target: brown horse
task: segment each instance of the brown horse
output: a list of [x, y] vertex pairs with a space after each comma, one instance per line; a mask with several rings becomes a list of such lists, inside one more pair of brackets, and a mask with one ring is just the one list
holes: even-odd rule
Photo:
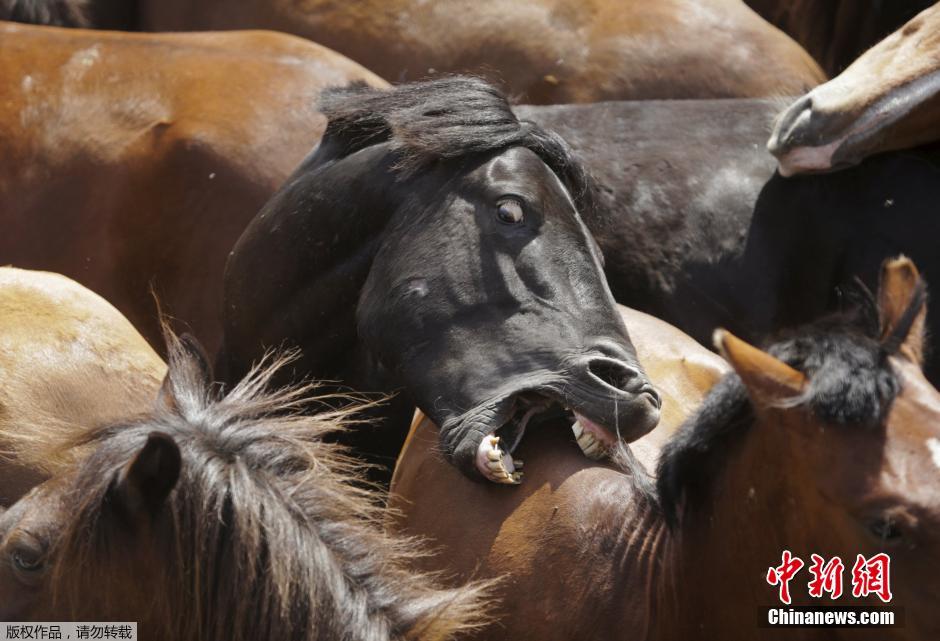
[[842, 71], [861, 54], [924, 9], [934, 4], [934, 0], [747, 0], [747, 4], [760, 15], [792, 37], [810, 53], [829, 75], [835, 75]]
[[[810, 562], [810, 554], [841, 555], [850, 568], [859, 554], [891, 553], [892, 605], [905, 608], [906, 627], [847, 632], [848, 639], [936, 639], [940, 629], [936, 606], [940, 585], [936, 573], [940, 496], [936, 483], [940, 443], [940, 393], [925, 381], [918, 364], [922, 346], [924, 292], [910, 261], [900, 260], [886, 265], [878, 303], [865, 299], [857, 315], [829, 319], [799, 331], [764, 353], [723, 332], [717, 335], [718, 345], [736, 371], [717, 384], [700, 408], [661, 450], [636, 450], [638, 461], [626, 460], [621, 469], [585, 462], [561, 426], [531, 432], [523, 445], [531, 462], [525, 483], [509, 493], [461, 479], [433, 453], [433, 425], [419, 424], [399, 463], [394, 486], [404, 531], [429, 536], [444, 552], [435, 560], [464, 576], [507, 575], [500, 588], [499, 633], [484, 638], [685, 640], [783, 638], [756, 626], [757, 606], [778, 604], [776, 589], [764, 582], [768, 567], [779, 564], [784, 547]], [[791, 586], [795, 604], [808, 604], [808, 568]], [[841, 629], [798, 630], [801, 639], [838, 639]], [[870, 605], [881, 601], [843, 596], [839, 605]], [[655, 490], [646, 474], [658, 465]], [[648, 358], [644, 363], [651, 373], [657, 369]]]
[[360, 80], [382, 87], [385, 83], [365, 69], [329, 50], [295, 37], [263, 32], [145, 35], [46, 28], [0, 23], [0, 86], [4, 87], [0, 112], [0, 263], [64, 273], [108, 299], [155, 345], [163, 344], [150, 286], [154, 287], [169, 314], [182, 318], [215, 351], [220, 330], [220, 293], [225, 258], [244, 228], [270, 195], [319, 139], [327, 122], [315, 108], [321, 89]]
[[45, 458], [33, 459], [28, 456], [40, 434], [51, 435], [71, 432], [84, 426], [105, 424], [150, 408], [165, 371], [165, 364], [122, 315], [103, 299], [73, 281], [56, 274], [7, 268], [0, 268], [0, 506], [9, 506], [51, 473]]
[[[170, 336], [170, 369], [147, 414], [61, 437], [35, 440], [33, 457], [50, 459], [60, 471], [0, 516], [0, 620], [138, 621], [143, 638], [178, 641], [381, 639], [445, 640], [481, 621], [485, 582], [456, 589], [440, 589], [434, 576], [414, 573], [409, 566], [418, 553], [412, 540], [387, 535], [381, 525], [382, 511], [367, 491], [354, 487], [354, 464], [321, 438], [326, 432], [341, 429], [350, 416], [350, 409], [307, 416], [297, 414], [308, 402], [309, 387], [265, 392], [279, 362], [256, 370], [223, 397], [209, 383], [210, 371], [199, 348]], [[86, 454], [73, 463], [75, 448]]]
[[533, 103], [561, 103], [653, 98], [740, 97], [799, 94], [825, 80], [823, 72], [801, 47], [755, 14], [740, 0], [651, 0], [628, 2], [613, 0], [542, 0], [521, 3], [513, 0], [453, 0], [428, 4], [422, 0], [377, 0], [354, 2], [323, 0], [206, 0], [196, 3], [185, 0], [140, 0], [138, 29], [158, 31], [266, 28], [300, 35], [341, 52], [391, 81], [416, 80], [437, 73], [475, 73], [488, 78], [522, 101]]
[[868, 156], [885, 151], [910, 148], [940, 140], [940, 3], [921, 13], [864, 54], [839, 76], [811, 91], [796, 101], [779, 117], [767, 147], [778, 159], [780, 173], [785, 176], [801, 173], [825, 171], [856, 164]]

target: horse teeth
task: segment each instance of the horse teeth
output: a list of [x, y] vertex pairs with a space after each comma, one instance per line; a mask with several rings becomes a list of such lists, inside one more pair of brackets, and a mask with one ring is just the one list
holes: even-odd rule
[[491, 461], [499, 461], [501, 458], [501, 453], [497, 450], [489, 450], [487, 453], [487, 458]]
[[572, 424], [571, 428], [577, 440], [580, 438], [583, 432], [583, 427], [580, 425], [580, 421], [576, 421]]
[[577, 439], [579, 445], [583, 450], [593, 445], [597, 440], [595, 436], [591, 433], [587, 432], [583, 432]]
[[520, 469], [523, 467], [524, 463], [521, 459], [514, 459], [513, 462], [514, 466], [518, 469]]
[[606, 455], [608, 450], [606, 444], [599, 440], [594, 434], [587, 432], [583, 432], [581, 436], [577, 439], [578, 444], [584, 455], [593, 460], [598, 460], [602, 458]]

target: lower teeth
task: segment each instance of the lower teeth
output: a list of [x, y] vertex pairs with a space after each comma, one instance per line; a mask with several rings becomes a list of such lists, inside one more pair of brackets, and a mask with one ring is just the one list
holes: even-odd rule
[[579, 447], [586, 456], [593, 460], [599, 460], [605, 457], [608, 453], [608, 447], [593, 434], [584, 430], [578, 420], [572, 425], [572, 429]]

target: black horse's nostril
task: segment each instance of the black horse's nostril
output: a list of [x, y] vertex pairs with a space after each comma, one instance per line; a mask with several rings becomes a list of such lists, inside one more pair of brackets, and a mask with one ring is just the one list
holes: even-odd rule
[[591, 374], [608, 385], [619, 390], [627, 391], [632, 381], [636, 380], [640, 375], [639, 370], [635, 368], [613, 359], [603, 358], [598, 358], [588, 362], [588, 369]]
[[608, 386], [622, 392], [633, 394], [648, 394], [654, 406], [661, 407], [661, 397], [638, 368], [622, 360], [606, 357], [595, 357], [588, 361], [587, 370], [592, 376]]

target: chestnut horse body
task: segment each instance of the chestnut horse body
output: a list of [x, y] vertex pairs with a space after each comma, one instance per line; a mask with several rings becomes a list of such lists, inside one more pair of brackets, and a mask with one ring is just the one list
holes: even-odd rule
[[865, 53], [836, 78], [814, 89], [793, 103], [778, 119], [767, 146], [779, 161], [779, 171], [783, 176], [832, 170], [856, 164], [868, 156], [886, 151], [910, 148], [940, 141], [940, 3], [925, 10]]
[[315, 107], [321, 88], [360, 80], [384, 86], [379, 78], [340, 55], [295, 37], [265, 32], [157, 35], [83, 31], [0, 23], [0, 85], [6, 87], [0, 109], [0, 264], [64, 273], [108, 299], [156, 346], [163, 343], [151, 286], [170, 315], [179, 317], [215, 351], [220, 331], [220, 292], [225, 259], [243, 229], [274, 190], [317, 141], [326, 123]]
[[800, 93], [826, 79], [823, 73], [806, 52], [784, 34], [761, 19], [740, 0], [646, 0], [623, 3], [615, 0], [543, 0], [522, 3], [511, 0], [460, 0], [427, 4], [419, 0], [372, 0], [365, 2], [336, 2], [329, 0], [205, 0], [195, 3], [184, 0], [140, 0], [139, 27], [148, 30], [206, 30], [262, 27], [300, 35], [341, 52], [392, 82], [417, 80], [439, 73], [477, 73], [500, 85], [519, 101], [534, 103], [594, 102], [604, 100], [660, 98], [744, 97]]
[[53, 461], [29, 457], [37, 442], [63, 432], [75, 431], [111, 422], [149, 410], [165, 370], [162, 360], [121, 314], [102, 298], [74, 282], [57, 274], [2, 267], [0, 271], [0, 435], [0, 507], [10, 505], [54, 471]]
[[[593, 465], [581, 459], [564, 425], [543, 425], [530, 432], [523, 446], [532, 462], [523, 485], [511, 491], [458, 480], [433, 450], [434, 426], [427, 421], [417, 425], [400, 460], [393, 485], [393, 505], [403, 512], [398, 524], [405, 532], [429, 537], [444, 552], [428, 565], [457, 572], [457, 576], [502, 576], [493, 630], [485, 638], [564, 640], [574, 638], [671, 640], [780, 638], [777, 630], [757, 628], [758, 607], [780, 605], [776, 588], [766, 584], [767, 568], [779, 565], [783, 548], [810, 562], [810, 555], [841, 556], [849, 570], [861, 555], [868, 559], [883, 551], [891, 554], [892, 606], [905, 608], [905, 627], [868, 630], [800, 630], [805, 639], [935, 639], [940, 627], [935, 605], [940, 586], [932, 568], [939, 553], [936, 531], [940, 516], [935, 448], [940, 439], [940, 393], [926, 382], [916, 362], [922, 352], [923, 292], [911, 263], [904, 259], [886, 264], [878, 306], [867, 300], [857, 316], [828, 320], [798, 331], [765, 353], [722, 331], [716, 335], [717, 344], [736, 371], [716, 385], [698, 411], [661, 448], [637, 449], [637, 460], [620, 467]], [[794, 605], [833, 604], [808, 598], [806, 570], [790, 584]], [[874, 595], [854, 599], [848, 587], [838, 605], [885, 605]], [[651, 373], [664, 364], [654, 350], [640, 355]], [[644, 345], [642, 323], [632, 322], [638, 345]], [[703, 388], [683, 390], [688, 400], [701, 399]], [[667, 407], [670, 384], [656, 378]], [[664, 354], [667, 368], [681, 364], [673, 354]], [[655, 490], [646, 474], [657, 468]]]

